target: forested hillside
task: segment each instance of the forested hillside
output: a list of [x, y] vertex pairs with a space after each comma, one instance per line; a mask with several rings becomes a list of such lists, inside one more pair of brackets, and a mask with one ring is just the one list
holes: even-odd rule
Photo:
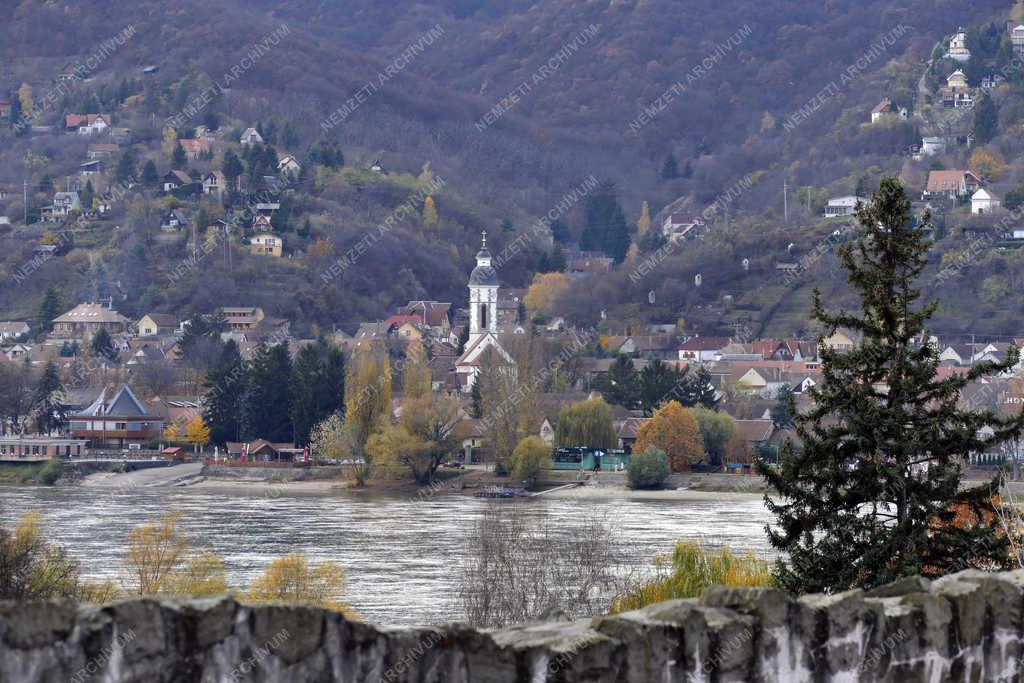
[[[0, 97], [29, 83], [38, 102], [58, 87], [57, 76], [67, 63], [79, 63], [128, 26], [134, 34], [78, 83], [35, 112], [34, 125], [59, 125], [65, 114], [107, 110], [131, 129], [139, 167], [152, 160], [162, 176], [173, 160], [163, 147], [165, 122], [173, 118], [180, 138], [200, 124], [212, 124], [226, 141], [259, 123], [278, 151], [313, 161], [288, 200], [283, 230], [287, 258], [273, 263], [241, 254], [233, 261], [215, 252], [180, 279], [167, 276], [192, 252], [187, 238], [154, 244], [147, 231], [165, 205], [126, 198], [108, 224], [77, 232], [58, 260], [43, 264], [28, 280], [14, 277], [46, 230], [17, 221], [81, 163], [85, 145], [61, 135], [0, 135], [0, 186], [31, 189], [28, 208], [17, 194], [5, 206], [16, 225], [3, 237], [8, 256], [0, 292], [0, 317], [30, 316], [45, 285], [59, 283], [70, 300], [118, 292], [126, 315], [154, 308], [190, 313], [222, 304], [259, 304], [301, 326], [347, 325], [384, 316], [398, 303], [421, 297], [460, 301], [480, 229], [489, 228], [498, 251], [524, 233], [523, 248], [501, 265], [503, 284], [525, 287], [553, 253], [551, 237], [533, 233], [532, 224], [590, 177], [610, 180], [635, 248], [629, 263], [568, 293], [557, 310], [573, 320], [596, 323], [603, 309], [618, 323], [688, 319], [693, 329], [747, 327], [751, 333], [797, 333], [814, 283], [841, 297], [827, 241], [837, 227], [818, 220], [826, 197], [869, 189], [886, 172], [920, 183], [929, 164], [911, 165], [904, 153], [922, 134], [914, 121], [864, 127], [869, 111], [884, 95], [914, 108], [918, 84], [937, 45], [959, 25], [1003, 28], [1011, 3], [933, 0], [802, 3], [789, 0], [727, 3], [656, 0], [629, 2], [455, 0], [427, 3], [186, 0], [178, 3], [16, 2], [0, 27]], [[441, 179], [444, 187], [435, 193], [438, 225], [410, 212], [356, 266], [325, 282], [324, 270], [432, 180]], [[667, 206], [699, 213], [711, 206], [714, 226], [707, 238], [664, 254], [658, 240], [640, 238], [636, 223], [646, 200], [656, 228]], [[1006, 290], [969, 310], [942, 309], [942, 326], [966, 329], [980, 321], [996, 331], [1009, 332], [1018, 306]], [[573, 249], [596, 228], [584, 200], [561, 214], [562, 248]], [[1014, 90], [999, 103], [1008, 134], [1021, 98]], [[805, 259], [799, 278], [779, 278], [775, 263]], [[255, 59], [246, 58], [261, 41], [284, 26], [284, 35]], [[317, 150], [340, 148], [344, 163], [317, 164]], [[636, 278], [637, 259], [655, 258], [651, 274]], [[377, 158], [391, 171], [383, 178], [364, 171]], [[220, 156], [190, 165], [197, 173], [219, 167]], [[789, 189], [789, 223], [783, 217], [783, 184]], [[221, 216], [223, 208], [206, 205], [205, 221]], [[202, 100], [194, 117], [180, 115]]]

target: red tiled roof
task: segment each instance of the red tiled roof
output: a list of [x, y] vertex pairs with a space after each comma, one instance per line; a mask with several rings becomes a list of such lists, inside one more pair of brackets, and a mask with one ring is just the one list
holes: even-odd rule
[[677, 350], [686, 351], [710, 351], [719, 350], [728, 345], [732, 341], [728, 338], [720, 337], [694, 337], [676, 347]]

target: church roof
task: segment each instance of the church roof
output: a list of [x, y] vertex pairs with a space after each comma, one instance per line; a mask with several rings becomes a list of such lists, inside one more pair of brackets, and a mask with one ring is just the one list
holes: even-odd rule
[[471, 273], [469, 281], [469, 285], [488, 286], [499, 286], [496, 270], [491, 265], [478, 265]]

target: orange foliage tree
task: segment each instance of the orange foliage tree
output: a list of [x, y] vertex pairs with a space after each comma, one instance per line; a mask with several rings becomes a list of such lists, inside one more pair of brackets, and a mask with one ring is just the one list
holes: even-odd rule
[[692, 465], [701, 461], [705, 455], [704, 445], [699, 426], [692, 414], [677, 401], [670, 401], [654, 413], [653, 417], [642, 425], [638, 431], [637, 438], [632, 450], [637, 453], [644, 452], [649, 446], [655, 446], [667, 453], [673, 471], [687, 471]]

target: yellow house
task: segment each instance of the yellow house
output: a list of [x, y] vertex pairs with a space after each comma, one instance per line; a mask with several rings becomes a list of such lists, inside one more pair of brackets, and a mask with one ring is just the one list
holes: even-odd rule
[[283, 249], [283, 241], [280, 237], [267, 233], [252, 236], [250, 242], [251, 253], [259, 255], [266, 255], [276, 257], [281, 257]]
[[854, 340], [848, 335], [838, 329], [835, 333], [828, 337], [822, 338], [821, 343], [821, 347], [841, 351], [848, 351], [853, 349], [854, 345]]
[[954, 91], [966, 89], [968, 86], [967, 78], [963, 71], [958, 69], [947, 77], [947, 87]]
[[397, 333], [398, 337], [404, 340], [421, 340], [423, 337], [422, 331], [414, 324], [406, 322], [397, 329]]

